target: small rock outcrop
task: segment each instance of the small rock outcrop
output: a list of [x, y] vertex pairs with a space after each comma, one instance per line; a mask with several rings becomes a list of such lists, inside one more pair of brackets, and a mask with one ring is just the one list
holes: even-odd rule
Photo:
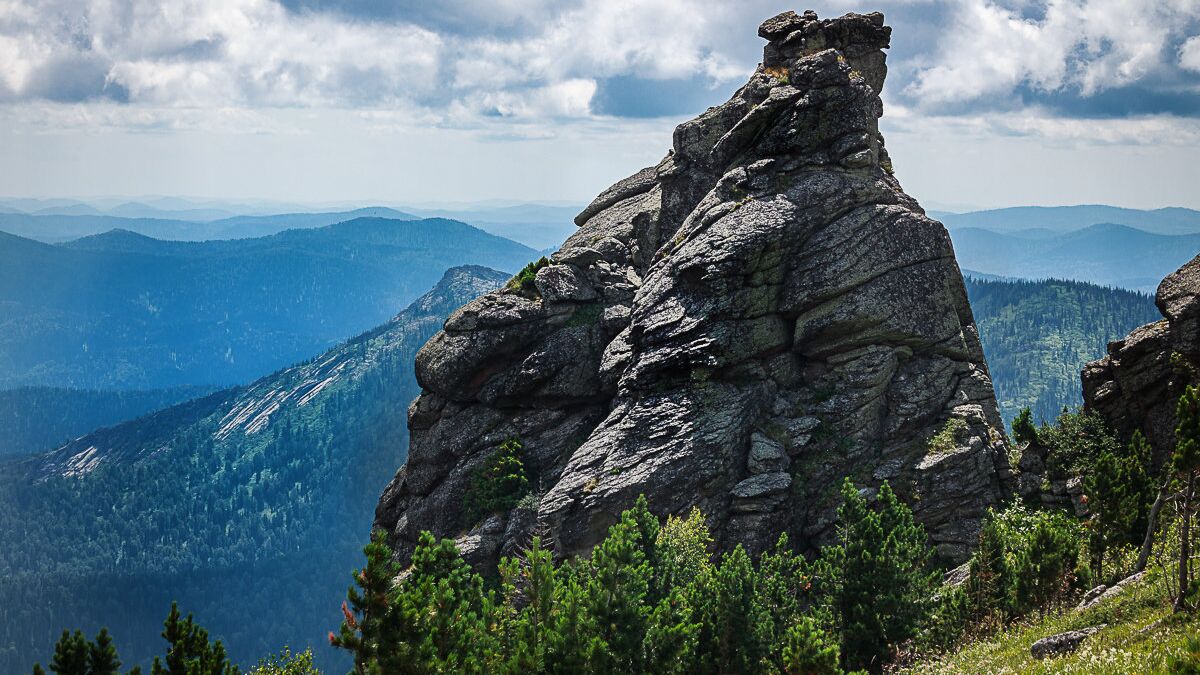
[[1080, 647], [1085, 639], [1103, 629], [1106, 625], [1102, 625], [1090, 627], [1079, 630], [1069, 631], [1041, 639], [1032, 644], [1030, 649], [1032, 657], [1042, 659], [1074, 652]]
[[[946, 230], [900, 188], [878, 127], [890, 32], [879, 13], [827, 19], [787, 12], [764, 22], [758, 33], [767, 40], [762, 64], [730, 100], [677, 127], [667, 156], [604, 191], [575, 218], [579, 228], [536, 274], [531, 287], [516, 278], [507, 290], [485, 295], [456, 312], [416, 358], [417, 377], [424, 390], [409, 411], [411, 443], [408, 461], [383, 493], [375, 524], [389, 532], [401, 560], [408, 557], [421, 530], [458, 538], [470, 560], [483, 565], [541, 535], [561, 556], [584, 552], [598, 541], [621, 512], [643, 493], [657, 514], [682, 514], [695, 505], [705, 511], [720, 546], [764, 550], [784, 532], [801, 545], [818, 545], [832, 534], [840, 480], [846, 475], [870, 491], [886, 479], [912, 507], [943, 557], [961, 562], [974, 542], [983, 513], [1012, 488], [1003, 428], [961, 275]], [[487, 457], [508, 438], [520, 439], [533, 491], [517, 508], [480, 523], [464, 522], [462, 499]]]
[[1110, 587], [1103, 585], [1097, 586], [1086, 593], [1074, 610], [1083, 611], [1094, 607], [1107, 600], [1122, 594], [1145, 578], [1145, 572], [1139, 572], [1124, 579]]
[[1161, 281], [1157, 290], [1155, 302], [1165, 319], [1134, 329], [1126, 338], [1109, 343], [1107, 356], [1086, 365], [1082, 372], [1084, 408], [1100, 413], [1123, 439], [1140, 429], [1152, 446], [1156, 467], [1160, 467], [1171, 455], [1175, 442], [1175, 410], [1178, 399], [1186, 385], [1196, 383], [1200, 356], [1200, 255]]

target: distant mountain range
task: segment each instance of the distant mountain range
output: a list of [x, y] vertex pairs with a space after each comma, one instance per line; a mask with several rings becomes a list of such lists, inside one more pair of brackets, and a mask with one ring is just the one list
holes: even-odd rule
[[1077, 206], [1045, 207], [1025, 206], [961, 213], [931, 211], [930, 216], [939, 220], [952, 230], [959, 228], [981, 228], [1003, 233], [1015, 233], [1024, 230], [1045, 229], [1059, 234], [1103, 223], [1121, 224], [1155, 234], [1189, 234], [1200, 233], [1200, 211], [1177, 207], [1148, 210], [1131, 209], [1101, 205], [1081, 205]]
[[440, 219], [408, 220], [360, 218], [322, 227], [292, 230], [260, 238], [202, 242], [162, 241], [127, 231], [113, 231], [54, 246], [0, 232], [0, 389], [22, 386], [45, 386], [96, 389], [156, 389], [189, 385], [227, 385], [246, 381], [310, 356], [386, 319], [432, 285], [451, 265], [477, 264], [512, 272], [538, 256], [536, 251], [459, 222]]
[[455, 308], [507, 281], [509, 274], [474, 266], [449, 269], [433, 289], [388, 322], [319, 355], [243, 387], [228, 389], [87, 435], [47, 454], [0, 464], [0, 673], [21, 672], [50, 652], [62, 626], [82, 627], [91, 635], [104, 624], [117, 636], [126, 665], [142, 663], [159, 650], [161, 620], [174, 599], [226, 644], [234, 658], [244, 664], [284, 643], [298, 649], [313, 645], [324, 670], [344, 672], [349, 664], [326, 643], [325, 634], [341, 621], [338, 609], [368, 533], [377, 496], [405, 456], [407, 445], [406, 411], [418, 391], [412, 366], [417, 351]]
[[439, 217], [461, 220], [493, 234], [515, 240], [539, 250], [555, 249], [576, 230], [573, 219], [582, 209], [584, 205], [556, 205], [520, 204], [511, 206], [491, 207], [478, 206], [464, 209], [420, 209], [405, 207], [406, 211], [425, 217]]
[[1000, 233], [975, 227], [950, 229], [960, 267], [985, 274], [1030, 279], [1062, 278], [1152, 292], [1161, 279], [1200, 252], [1200, 234], [1170, 235], [1153, 234], [1125, 225], [1104, 223], [1061, 234], [1037, 229]]
[[[0, 213], [0, 231], [48, 243], [60, 243], [117, 229], [165, 240], [201, 241], [234, 239], [265, 236], [291, 229], [321, 227], [361, 217], [385, 218], [399, 220], [417, 220], [417, 216], [385, 207], [371, 207], [347, 211], [286, 213], [270, 215], [240, 215], [204, 222], [183, 219], [177, 216], [172, 218], [139, 216], [133, 217], [98, 213], [61, 213], [77, 210], [97, 210], [80, 205], [78, 209], [74, 207], [47, 209], [58, 213]], [[177, 212], [164, 212], [174, 216]]]

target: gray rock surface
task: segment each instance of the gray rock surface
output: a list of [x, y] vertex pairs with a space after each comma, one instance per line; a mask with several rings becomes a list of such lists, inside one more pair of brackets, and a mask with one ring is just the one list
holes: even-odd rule
[[1136, 430], [1142, 430], [1152, 446], [1157, 468], [1168, 459], [1174, 447], [1175, 406], [1186, 385], [1196, 383], [1200, 372], [1200, 255], [1161, 281], [1156, 294], [1156, 303], [1164, 319], [1135, 329], [1126, 338], [1109, 343], [1107, 356], [1086, 365], [1082, 372], [1084, 406], [1101, 414], [1126, 439]]
[[1031, 654], [1034, 658], [1043, 659], [1073, 652], [1077, 650], [1085, 639], [1104, 628], [1104, 624], [1074, 631], [1069, 631], [1038, 640], [1031, 645]]
[[1090, 590], [1081, 600], [1075, 609], [1079, 611], [1089, 609], [1096, 606], [1105, 601], [1123, 593], [1141, 581], [1145, 577], [1145, 572], [1139, 572], [1124, 579], [1110, 587], [1102, 585]]
[[[798, 544], [816, 546], [831, 536], [841, 478], [848, 475], [871, 492], [885, 479], [913, 508], [942, 556], [961, 562], [976, 538], [982, 513], [1012, 489], [1003, 428], [961, 276], [946, 230], [901, 190], [878, 128], [890, 30], [879, 13], [820, 20], [812, 12], [770, 18], [759, 32], [769, 40], [762, 64], [730, 100], [677, 127], [666, 158], [607, 189], [575, 219], [579, 228], [536, 276], [540, 299], [502, 291], [481, 297], [456, 312], [419, 354], [415, 367], [424, 392], [410, 409], [411, 446], [407, 463], [384, 492], [375, 523], [389, 532], [401, 560], [409, 556], [420, 530], [456, 537], [472, 528], [473, 559], [494, 557], [539, 533], [561, 556], [585, 552], [641, 493], [658, 514], [683, 514], [695, 505], [705, 511], [720, 546], [764, 550], [784, 531]], [[462, 498], [473, 472], [502, 441], [520, 438], [537, 497], [536, 516], [483, 529], [462, 521]], [[930, 454], [927, 443], [954, 417], [965, 422], [949, 447]]]

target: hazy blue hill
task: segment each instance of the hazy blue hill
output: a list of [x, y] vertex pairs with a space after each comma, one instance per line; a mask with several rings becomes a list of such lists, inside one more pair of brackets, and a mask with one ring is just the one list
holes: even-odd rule
[[178, 220], [150, 218], [125, 218], [107, 215], [36, 215], [25, 213], [0, 213], [0, 231], [50, 243], [57, 243], [114, 229], [123, 229], [161, 238], [172, 239], [203, 239], [203, 229], [200, 224]]
[[206, 226], [210, 231], [206, 238], [223, 239], [264, 236], [290, 229], [311, 228], [321, 227], [357, 218], [384, 218], [398, 220], [417, 220], [418, 216], [386, 207], [369, 207], [347, 211], [306, 213], [293, 213], [258, 216], [237, 216], [209, 222]]
[[405, 207], [405, 209], [424, 217], [442, 217], [463, 221], [487, 231], [522, 243], [537, 249], [552, 248], [556, 250], [561, 243], [575, 231], [574, 217], [583, 209], [583, 205], [514, 204], [502, 206], [477, 205], [470, 208], [456, 209], [420, 209]]
[[138, 417], [144, 414], [210, 393], [212, 389], [205, 387], [181, 387], [172, 389], [119, 391], [64, 389], [44, 387], [24, 387], [0, 392], [0, 457], [35, 453], [57, 447], [88, 432]]
[[1002, 414], [1008, 424], [1022, 407], [1031, 407], [1036, 419], [1053, 420], [1064, 406], [1074, 407], [1081, 403], [1080, 372], [1085, 363], [1105, 355], [1107, 342], [1124, 337], [1131, 329], [1161, 318], [1150, 295], [1071, 281], [1010, 281], [984, 280], [965, 273], [967, 289]]
[[362, 218], [320, 228], [288, 231], [262, 238], [204, 242], [160, 241], [129, 232], [112, 232], [56, 246], [0, 233], [0, 389], [29, 385], [95, 389], [156, 389], [187, 385], [225, 385], [244, 382], [311, 355], [384, 320], [432, 285], [449, 266], [478, 263], [512, 272], [538, 256], [536, 251], [458, 222], [435, 219], [414, 221]]
[[1101, 205], [1081, 205], [1077, 206], [1045, 207], [1023, 206], [956, 214], [937, 211], [935, 216], [950, 228], [981, 228], [1006, 233], [1036, 228], [1043, 228], [1062, 233], [1083, 228], [1100, 223], [1112, 223], [1125, 225], [1158, 234], [1189, 234], [1200, 233], [1200, 211], [1175, 207], [1150, 210], [1132, 209]]
[[345, 672], [347, 664], [328, 647], [325, 635], [341, 621], [338, 609], [368, 533], [377, 496], [403, 459], [407, 443], [406, 412], [418, 390], [413, 372], [414, 355], [457, 306], [504, 283], [510, 275], [479, 267], [461, 267], [449, 270], [435, 288], [387, 323], [302, 363], [281, 370], [244, 387], [226, 390], [87, 435], [45, 455], [0, 463], [0, 672], [26, 672], [35, 659], [45, 662], [63, 625], [83, 627], [90, 635], [106, 624], [116, 637], [128, 666], [161, 652], [160, 625], [171, 600], [177, 600], [228, 646], [233, 656], [245, 666], [285, 643], [295, 649], [313, 645], [326, 672]]
[[1200, 234], [1172, 235], [1154, 234], [1121, 224], [1101, 223], [1075, 231], [1048, 236], [1040, 232], [1031, 235], [1027, 232], [1008, 234], [977, 228], [951, 229], [957, 259], [961, 266], [981, 273], [1031, 279], [1064, 278], [1151, 292], [1160, 280], [1200, 252]]
[[108, 215], [130, 218], [156, 218], [203, 222], [223, 219], [233, 217], [240, 214], [226, 210], [215, 208], [187, 208], [169, 209], [159, 208], [140, 202], [125, 202], [105, 210]]
[[[157, 217], [126, 217], [100, 212], [86, 204], [47, 209], [52, 212], [64, 211], [68, 213], [31, 214], [27, 213], [0, 213], [0, 231], [50, 243], [59, 243], [115, 230], [123, 230], [158, 239], [196, 241], [261, 237], [296, 228], [317, 228], [361, 217], [379, 217], [400, 220], [415, 220], [416, 216], [385, 207], [373, 207], [342, 211], [291, 213], [267, 215], [245, 215], [202, 221], [164, 211]], [[85, 210], [97, 212], [82, 215], [72, 213]]]

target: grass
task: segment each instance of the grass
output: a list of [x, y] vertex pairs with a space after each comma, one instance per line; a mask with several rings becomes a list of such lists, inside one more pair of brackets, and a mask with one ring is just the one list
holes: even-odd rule
[[[1154, 573], [1147, 575], [1150, 580], [1139, 583], [1126, 592], [1086, 611], [1076, 612], [1071, 608], [1061, 608], [1041, 617], [1033, 617], [995, 633], [972, 640], [957, 651], [938, 658], [922, 661], [900, 672], [918, 673], [1170, 673], [1169, 661], [1186, 653], [1188, 637], [1195, 636], [1200, 628], [1200, 621], [1194, 616], [1185, 619], [1174, 615], [1165, 589]], [[1039, 639], [1067, 631], [1085, 628], [1106, 623], [1105, 628], [1086, 639], [1077, 652], [1039, 661], [1030, 654], [1030, 646]]]
[[957, 449], [960, 435], [968, 430], [968, 425], [962, 418], [950, 417], [939, 431], [931, 437], [928, 443], [928, 454], [932, 456], [939, 456], [952, 453]]

